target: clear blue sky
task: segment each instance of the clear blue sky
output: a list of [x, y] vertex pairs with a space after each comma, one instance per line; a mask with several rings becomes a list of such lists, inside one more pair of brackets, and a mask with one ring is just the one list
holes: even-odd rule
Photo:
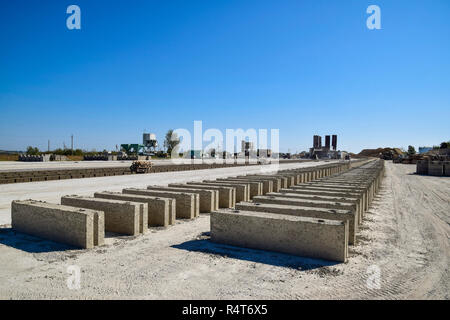
[[[450, 139], [450, 1], [312, 0], [273, 1], [255, 0], [124, 1], [78, 0], [68, 1], [2, 0], [0, 7], [0, 149], [23, 151], [29, 144], [46, 150], [48, 138], [53, 148], [70, 145], [70, 134], [75, 134], [75, 148], [113, 149], [117, 143], [141, 143], [143, 129], [156, 133], [161, 144], [167, 129], [184, 128], [193, 130], [193, 120], [203, 120], [203, 129], [248, 128], [280, 128], [281, 151], [301, 151], [311, 147], [313, 134], [339, 134], [339, 149], [358, 152], [363, 148], [385, 146], [432, 145]], [[66, 26], [66, 7], [75, 3], [81, 7], [81, 30], [68, 30]], [[380, 5], [382, 30], [368, 30], [366, 8], [372, 4]]]

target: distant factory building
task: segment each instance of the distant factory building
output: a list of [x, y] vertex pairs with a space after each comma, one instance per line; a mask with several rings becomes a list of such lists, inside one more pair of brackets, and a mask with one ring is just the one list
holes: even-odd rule
[[431, 147], [419, 147], [418, 151], [420, 155], [421, 154], [425, 153], [432, 150], [434, 149]]
[[[313, 146], [310, 150], [310, 154], [311, 158], [319, 158], [338, 159], [342, 157], [342, 153], [337, 150], [337, 135], [331, 135], [333, 136], [327, 135], [325, 137], [325, 146], [322, 145], [322, 137], [318, 135], [313, 135]], [[331, 141], [331, 146], [330, 144]]]

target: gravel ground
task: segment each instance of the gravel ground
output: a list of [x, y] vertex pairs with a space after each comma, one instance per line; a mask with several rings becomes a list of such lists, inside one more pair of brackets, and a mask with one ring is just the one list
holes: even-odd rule
[[[153, 228], [146, 236], [130, 237], [107, 236], [105, 246], [89, 250], [74, 250], [46, 241], [15, 233], [6, 226], [0, 229], [0, 299], [126, 299], [130, 298], [145, 299], [412, 299], [449, 299], [449, 274], [448, 270], [450, 223], [450, 178], [413, 175], [416, 166], [386, 162], [386, 175], [380, 193], [367, 213], [359, 235], [359, 243], [351, 248], [349, 262], [341, 264], [274, 253], [215, 244], [209, 241], [209, 215], [202, 215], [194, 221], [177, 221], [176, 225], [167, 229]], [[81, 289], [71, 291], [67, 286], [67, 268], [70, 264], [78, 266], [81, 271]], [[230, 173], [217, 170], [215, 174], [225, 175]], [[54, 196], [60, 196], [56, 190]]]

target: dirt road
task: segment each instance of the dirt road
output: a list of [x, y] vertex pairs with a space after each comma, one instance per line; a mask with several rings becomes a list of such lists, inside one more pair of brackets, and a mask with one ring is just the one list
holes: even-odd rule
[[[413, 174], [416, 166], [387, 163], [385, 178], [380, 192], [369, 211], [359, 234], [359, 243], [351, 249], [351, 256], [347, 264], [339, 264], [269, 252], [239, 248], [216, 244], [209, 242], [209, 215], [204, 215], [192, 222], [178, 221], [176, 225], [167, 229], [153, 229], [146, 235], [133, 238], [127, 237], [108, 237], [106, 246], [90, 250], [70, 250], [46, 241], [37, 241], [33, 238], [16, 234], [9, 228], [0, 229], [0, 299], [41, 298], [117, 299], [121, 298], [166, 299], [316, 299], [320, 298], [329, 299], [449, 299], [450, 179], [443, 177], [420, 176]], [[81, 271], [81, 288], [77, 290], [68, 289], [67, 282], [69, 275], [66, 268], [71, 265], [77, 265]]]

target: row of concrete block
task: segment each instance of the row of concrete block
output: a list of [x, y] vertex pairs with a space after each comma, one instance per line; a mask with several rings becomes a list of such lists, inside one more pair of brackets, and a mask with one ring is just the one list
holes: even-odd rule
[[199, 215], [199, 195], [194, 193], [162, 191], [163, 190], [131, 189], [123, 189], [123, 193], [115, 192], [95, 192], [94, 197], [76, 196], [76, 195], [61, 197], [61, 204], [54, 204], [31, 200], [19, 201], [13, 201], [11, 212], [12, 227], [18, 231], [30, 234], [47, 239], [83, 248], [91, 248], [95, 246], [104, 244], [104, 236], [106, 231], [135, 236], [135, 235], [147, 233], [148, 227], [167, 227], [175, 224], [176, 219], [193, 219]]
[[219, 210], [211, 214], [211, 237], [212, 241], [253, 248], [278, 251], [292, 254], [345, 262], [348, 257], [348, 246], [356, 243], [358, 227], [362, 222], [363, 216], [379, 189], [384, 172], [384, 160], [375, 160], [346, 171], [339, 171], [330, 176], [322, 176], [312, 181], [308, 181], [259, 196], [255, 196], [252, 202], [242, 202], [237, 204], [234, 210]]
[[342, 163], [305, 169], [280, 171], [275, 174], [240, 176], [212, 181], [194, 182], [189, 182], [185, 184], [170, 184], [166, 186], [149, 186], [145, 189], [137, 189], [133, 188], [123, 189], [122, 193], [114, 192], [96, 192], [93, 197], [76, 196], [76, 195], [61, 197], [61, 204], [51, 204], [32, 200], [20, 201], [13, 201], [12, 208], [12, 225], [14, 229], [48, 239], [84, 248], [90, 248], [104, 243], [104, 232], [109, 231], [129, 235], [136, 235], [147, 232], [148, 227], [166, 227], [174, 224], [177, 219], [193, 219], [198, 216], [200, 212], [205, 213], [216, 211], [220, 208], [233, 208], [237, 202], [249, 201], [255, 197], [286, 188], [347, 169], [348, 163]]

